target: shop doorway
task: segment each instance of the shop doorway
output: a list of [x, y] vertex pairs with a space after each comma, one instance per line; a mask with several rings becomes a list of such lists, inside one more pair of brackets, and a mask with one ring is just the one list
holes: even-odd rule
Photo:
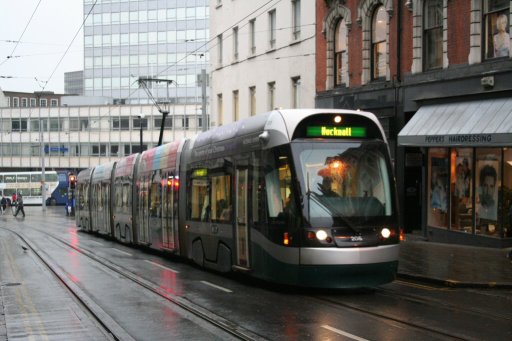
[[403, 214], [404, 220], [404, 233], [410, 233], [416, 230], [421, 230], [421, 220], [422, 184], [423, 180], [422, 175], [422, 160], [423, 156], [419, 150], [415, 149], [412, 151], [406, 151], [405, 157], [406, 161], [405, 166], [404, 191], [404, 210]]

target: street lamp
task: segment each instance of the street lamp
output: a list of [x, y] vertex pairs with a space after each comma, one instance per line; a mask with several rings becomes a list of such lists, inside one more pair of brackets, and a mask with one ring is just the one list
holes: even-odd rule
[[142, 153], [143, 149], [143, 129], [142, 122], [145, 116], [144, 113], [140, 113], [142, 114], [138, 115], [139, 119], [140, 137], [140, 153]]

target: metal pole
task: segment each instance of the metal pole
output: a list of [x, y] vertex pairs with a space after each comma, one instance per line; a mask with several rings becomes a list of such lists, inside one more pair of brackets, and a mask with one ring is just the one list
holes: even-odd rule
[[42, 120], [40, 120], [40, 132], [41, 152], [41, 173], [42, 171], [41, 179], [41, 183], [42, 203], [42, 211], [46, 211], [46, 194], [45, 173], [45, 165], [44, 146], [42, 128]]
[[140, 134], [140, 153], [142, 153], [143, 149], [143, 132], [142, 121], [145, 115], [143, 114], [145, 113], [141, 113], [139, 116], [139, 120]]
[[202, 130], [203, 132], [208, 130], [206, 118], [206, 70], [202, 68], [201, 73], [201, 78], [202, 98]]

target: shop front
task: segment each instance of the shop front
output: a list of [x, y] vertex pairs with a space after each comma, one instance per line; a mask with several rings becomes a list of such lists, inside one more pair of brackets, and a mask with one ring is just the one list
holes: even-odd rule
[[496, 99], [440, 104], [422, 106], [398, 134], [398, 145], [405, 147], [421, 147], [423, 154], [423, 167], [422, 230], [425, 236], [434, 241], [496, 247], [512, 247], [512, 99], [506, 97]]

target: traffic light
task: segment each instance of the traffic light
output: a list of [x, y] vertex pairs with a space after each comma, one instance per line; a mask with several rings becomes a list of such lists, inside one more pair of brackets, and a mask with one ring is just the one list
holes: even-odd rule
[[73, 189], [76, 187], [76, 183], [77, 179], [76, 180], [76, 175], [72, 174], [69, 174], [69, 186], [72, 190]]

